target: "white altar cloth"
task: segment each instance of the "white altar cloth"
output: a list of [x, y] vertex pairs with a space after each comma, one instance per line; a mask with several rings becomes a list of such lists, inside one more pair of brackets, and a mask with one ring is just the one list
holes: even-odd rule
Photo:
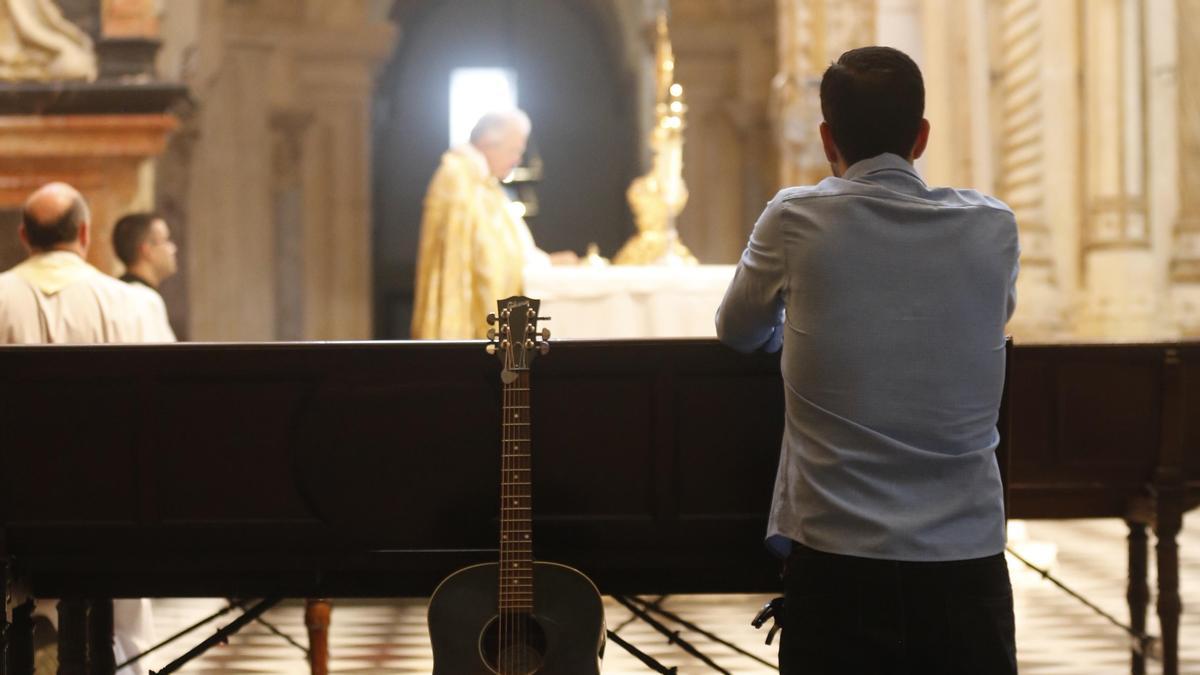
[[613, 266], [600, 267], [530, 267], [525, 270], [525, 296], [541, 300], [540, 315], [552, 317], [548, 325], [555, 338], [591, 339], [600, 338], [715, 337], [714, 315], [734, 272], [734, 265], [665, 266]]

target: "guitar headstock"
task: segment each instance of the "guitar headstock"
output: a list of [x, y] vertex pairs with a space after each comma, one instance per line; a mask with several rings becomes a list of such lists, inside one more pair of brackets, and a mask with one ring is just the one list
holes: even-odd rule
[[545, 328], [539, 331], [537, 325], [538, 321], [547, 321], [551, 318], [538, 316], [540, 301], [522, 296], [514, 296], [497, 301], [497, 313], [488, 315], [487, 322], [495, 327], [488, 329], [488, 352], [497, 355], [503, 364], [506, 372], [528, 370], [533, 359], [539, 354], [546, 354], [549, 350], [550, 330]]

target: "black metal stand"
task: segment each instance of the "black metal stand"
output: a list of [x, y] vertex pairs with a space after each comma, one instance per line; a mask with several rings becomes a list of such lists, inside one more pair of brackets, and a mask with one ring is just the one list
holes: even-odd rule
[[135, 662], [192, 632], [207, 623], [214, 620], [235, 609], [235, 604], [230, 604], [225, 607], [176, 633], [142, 652], [131, 657], [117, 666], [116, 669], [119, 670]]
[[779, 670], [778, 666], [704, 629], [663, 608], [657, 603], [653, 603], [642, 599], [636, 596], [631, 596], [631, 600], [642, 606], [646, 611], [657, 614], [682, 626], [686, 629], [703, 636], [708, 639], [724, 646], [739, 654], [755, 661], [774, 670]]
[[1090, 609], [1095, 613], [1126, 633], [1131, 638], [1133, 654], [1145, 657], [1155, 658], [1153, 647], [1158, 640], [1154, 637], [1145, 633], [1143, 629], [1125, 624], [1058, 580], [1049, 570], [1039, 567], [1020, 555], [1011, 547], [1006, 547], [1007, 553], [1032, 570], [1038, 573], [1045, 579]]
[[7, 663], [7, 670], [10, 675], [33, 675], [34, 667], [33, 633], [32, 614], [34, 607], [34, 601], [30, 599], [13, 609], [13, 620], [8, 630]]
[[645, 611], [636, 605], [624, 596], [613, 595], [614, 600], [626, 607], [640, 619], [668, 638], [668, 643], [676, 644], [687, 653], [697, 658], [718, 672], [727, 675], [731, 675], [730, 671], [723, 668], [688, 642], [678, 635], [678, 631], [673, 631], [652, 617]]
[[279, 602], [279, 597], [263, 599], [229, 624], [219, 629], [211, 636], [193, 648], [158, 671], [151, 671], [151, 675], [164, 675], [175, 672], [191, 660], [199, 656], [215, 645], [223, 643], [232, 635], [266, 611]]
[[623, 648], [650, 668], [656, 672], [668, 675], [673, 675], [678, 672], [676, 667], [667, 668], [652, 657], [646, 654], [622, 638], [611, 630], [607, 631], [608, 638]]

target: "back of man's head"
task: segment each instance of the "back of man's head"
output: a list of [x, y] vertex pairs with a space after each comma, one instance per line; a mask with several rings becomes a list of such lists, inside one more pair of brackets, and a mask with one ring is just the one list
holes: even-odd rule
[[76, 243], [80, 238], [81, 229], [91, 220], [89, 210], [82, 196], [72, 187], [64, 183], [50, 183], [33, 192], [23, 206], [21, 216], [26, 241], [33, 250], [50, 250], [60, 245]]
[[824, 72], [820, 89], [821, 106], [825, 122], [829, 125], [835, 143], [847, 165], [884, 153], [892, 153], [908, 159], [914, 146], [923, 119], [924, 103], [924, 83], [919, 67], [906, 54], [893, 48], [874, 46], [848, 50]]
[[153, 223], [161, 218], [158, 214], [147, 212], [138, 212], [125, 215], [116, 222], [113, 229], [113, 245], [117, 256], [125, 264], [127, 268], [133, 266], [141, 256], [141, 246], [149, 237]]

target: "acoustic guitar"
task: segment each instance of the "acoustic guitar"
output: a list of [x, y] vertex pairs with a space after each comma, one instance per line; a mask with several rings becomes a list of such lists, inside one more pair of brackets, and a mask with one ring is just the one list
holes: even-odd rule
[[489, 351], [501, 359], [502, 398], [499, 562], [464, 567], [443, 580], [430, 599], [428, 622], [434, 659], [434, 675], [533, 675], [598, 675], [606, 636], [601, 597], [595, 585], [583, 573], [564, 565], [533, 560], [531, 501], [530, 365], [536, 355], [548, 352], [549, 330], [537, 331], [539, 301], [517, 295], [498, 302], [498, 314], [489, 315]]

